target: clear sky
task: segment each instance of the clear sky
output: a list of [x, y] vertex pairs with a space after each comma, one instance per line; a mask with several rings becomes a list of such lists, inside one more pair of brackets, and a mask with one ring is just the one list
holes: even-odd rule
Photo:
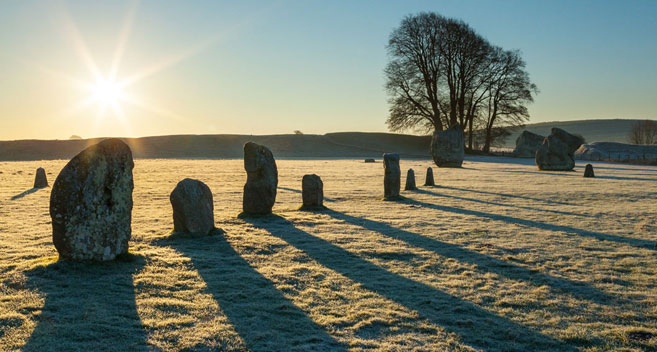
[[[387, 104], [383, 72], [387, 59], [385, 47], [389, 34], [405, 15], [427, 10], [464, 20], [488, 40], [507, 49], [520, 49], [528, 65], [527, 70], [541, 91], [530, 108], [531, 122], [602, 118], [657, 118], [657, 1], [492, 1], [314, 1], [310, 0], [288, 1], [81, 1], [0, 1], [0, 139], [65, 139], [74, 134], [84, 137], [230, 133], [247, 134], [292, 133], [293, 129], [313, 134], [340, 131], [386, 131]], [[130, 83], [118, 89], [119, 82]]]

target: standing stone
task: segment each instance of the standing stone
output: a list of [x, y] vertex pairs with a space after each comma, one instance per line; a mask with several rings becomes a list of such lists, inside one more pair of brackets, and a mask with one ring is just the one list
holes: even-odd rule
[[319, 208], [323, 207], [323, 183], [321, 179], [318, 175], [313, 174], [303, 175], [302, 182], [302, 191], [303, 207], [315, 208]]
[[530, 158], [535, 157], [537, 151], [543, 142], [545, 137], [526, 130], [521, 133], [521, 134], [516, 140], [516, 146], [513, 152], [515, 156], [525, 158]]
[[575, 167], [574, 153], [583, 142], [581, 137], [575, 136], [559, 128], [552, 128], [550, 135], [544, 139], [543, 143], [536, 152], [535, 161], [540, 170], [557, 171], [570, 171]]
[[211, 190], [207, 185], [198, 180], [186, 178], [178, 183], [170, 195], [170, 200], [173, 210], [174, 232], [179, 232], [209, 234], [214, 228], [213, 199]]
[[435, 186], [435, 185], [432, 168], [430, 166], [428, 169], [427, 167], [426, 177], [424, 186]]
[[130, 148], [121, 139], [108, 139], [85, 149], [68, 162], [56, 178], [51, 193], [50, 204], [53, 232], [53, 242], [61, 258], [80, 260], [96, 260], [101, 261], [112, 260], [118, 255], [127, 253], [129, 240], [131, 236], [131, 221], [133, 181], [132, 172], [134, 165]]
[[45, 170], [41, 167], [36, 170], [34, 185], [34, 188], [44, 188], [48, 186], [48, 184]]
[[276, 198], [278, 179], [277, 167], [272, 153], [267, 147], [251, 142], [247, 142], [244, 146], [244, 166], [247, 173], [247, 181], [244, 187], [243, 202], [243, 212], [250, 214], [270, 214]]
[[396, 154], [387, 153], [383, 155], [384, 177], [384, 199], [394, 199], [399, 198], [400, 194], [400, 181], [401, 173], [399, 163], [399, 156], [400, 155]]
[[593, 168], [591, 164], [587, 164], [585, 168], [584, 177], [588, 177], [586, 178], [592, 177], [590, 178], [595, 177]]
[[365, 159], [364, 162], [367, 163], [375, 163], [375, 159], [369, 158], [367, 159]]
[[446, 130], [434, 132], [431, 144], [431, 153], [434, 161], [438, 167], [461, 167], [464, 159], [464, 145], [465, 141], [463, 131], [459, 125], [456, 125]]
[[405, 190], [415, 190], [417, 189], [415, 181], [414, 169], [409, 169], [407, 173], [406, 183], [405, 186]]

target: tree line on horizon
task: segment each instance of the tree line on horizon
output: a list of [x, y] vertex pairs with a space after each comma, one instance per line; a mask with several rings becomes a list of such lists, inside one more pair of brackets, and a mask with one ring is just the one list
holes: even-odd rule
[[459, 125], [466, 134], [466, 146], [470, 151], [479, 146], [484, 152], [489, 152], [495, 141], [510, 134], [509, 127], [519, 127], [529, 120], [529, 113], [526, 105], [533, 102], [534, 95], [538, 93], [536, 85], [532, 83], [525, 68], [526, 64], [518, 50], [507, 50], [492, 44], [461, 20], [445, 17], [436, 13], [423, 13], [406, 16], [398, 27], [390, 35], [387, 47], [389, 61], [384, 71], [387, 80], [385, 87], [389, 96], [389, 116], [386, 122], [390, 131], [436, 132]]

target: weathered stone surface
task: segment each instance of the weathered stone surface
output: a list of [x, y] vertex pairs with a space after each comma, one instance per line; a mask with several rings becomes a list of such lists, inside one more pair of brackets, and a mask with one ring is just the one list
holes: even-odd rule
[[50, 211], [53, 229], [53, 242], [61, 258], [80, 260], [95, 260], [102, 261], [114, 259], [118, 255], [127, 253], [129, 240], [131, 236], [131, 221], [133, 181], [132, 170], [134, 166], [131, 149], [119, 139], [107, 139], [80, 152], [60, 172], [53, 185], [50, 201]]
[[407, 174], [405, 186], [405, 190], [415, 190], [417, 189], [415, 179], [414, 171], [413, 169], [409, 169], [407, 172]]
[[180, 232], [208, 234], [215, 229], [214, 223], [213, 204], [213, 199], [211, 190], [206, 184], [198, 180], [186, 178], [178, 183], [170, 195], [170, 201], [172, 205], [174, 226], [174, 232]]
[[266, 214], [271, 213], [276, 198], [278, 179], [277, 167], [272, 153], [267, 147], [251, 142], [247, 142], [244, 146], [244, 166], [247, 173], [247, 181], [244, 187], [243, 202], [243, 212], [250, 214]]
[[591, 177], [595, 177], [593, 168], [591, 164], [587, 164], [585, 168], [584, 177], [588, 177], [587, 178]]
[[414, 171], [413, 169], [408, 169], [407, 174], [405, 186], [405, 190], [416, 190], [417, 188], [415, 180], [415, 176]]
[[34, 184], [34, 188], [44, 188], [48, 186], [48, 184], [45, 170], [42, 168], [38, 168], [36, 171]]
[[375, 159], [368, 158], [370, 159], [365, 159], [364, 162], [367, 163], [375, 163]]
[[384, 199], [394, 199], [399, 197], [400, 193], [400, 182], [401, 173], [399, 163], [400, 158], [398, 154], [387, 153], [383, 155], [384, 177]]
[[303, 207], [323, 207], [323, 183], [321, 179], [318, 175], [313, 174], [303, 175], [302, 182], [302, 191]]
[[435, 186], [434, 178], [432, 169], [430, 166], [427, 170], [426, 175], [425, 182], [424, 186]]
[[530, 158], [534, 158], [545, 137], [526, 130], [516, 139], [516, 146], [513, 152], [517, 157]]
[[461, 167], [464, 159], [464, 143], [465, 143], [463, 131], [460, 126], [456, 125], [446, 130], [434, 132], [431, 144], [431, 153], [434, 161], [438, 167]]
[[535, 157], [536, 163], [540, 170], [555, 171], [568, 171], [573, 169], [575, 165], [574, 157], [574, 153], [582, 143], [581, 138], [570, 134], [562, 129], [557, 128], [553, 128], [550, 135], [544, 139], [543, 143], [537, 151]]

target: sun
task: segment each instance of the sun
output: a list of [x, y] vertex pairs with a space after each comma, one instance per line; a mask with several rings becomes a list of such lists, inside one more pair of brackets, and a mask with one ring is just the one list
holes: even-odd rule
[[91, 100], [101, 105], [101, 107], [113, 106], [114, 107], [118, 106], [120, 102], [124, 99], [125, 95], [123, 91], [123, 87], [119, 83], [115, 81], [110, 79], [100, 78], [91, 87]]

